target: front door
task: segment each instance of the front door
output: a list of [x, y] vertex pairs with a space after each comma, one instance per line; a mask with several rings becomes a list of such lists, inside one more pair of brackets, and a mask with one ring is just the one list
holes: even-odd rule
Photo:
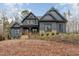
[[29, 29], [27, 28], [23, 28], [23, 33], [21, 34], [26, 35], [27, 35], [29, 31]]

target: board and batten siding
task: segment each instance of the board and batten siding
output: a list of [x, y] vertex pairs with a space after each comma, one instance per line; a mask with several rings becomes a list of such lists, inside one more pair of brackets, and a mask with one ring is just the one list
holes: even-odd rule
[[14, 29], [16, 28], [12, 28], [11, 31], [11, 36], [14, 38], [19, 38], [21, 36], [22, 32], [20, 31], [23, 31], [19, 28]]
[[45, 32], [45, 24], [51, 24], [52, 30], [53, 31], [51, 32], [56, 31], [56, 23], [48, 22], [41, 22], [39, 26], [40, 33], [41, 32]]
[[[55, 23], [58, 25], [56, 25], [58, 33], [59, 32], [66, 32], [66, 23]], [[61, 29], [60, 27], [61, 24]]]
[[[43, 32], [45, 32], [45, 24], [51, 24], [52, 30], [52, 32], [56, 31], [57, 32], [66, 32], [66, 24], [64, 23], [60, 23], [50, 22], [41, 22], [39, 26], [40, 33]], [[61, 29], [59, 26], [61, 24]]]

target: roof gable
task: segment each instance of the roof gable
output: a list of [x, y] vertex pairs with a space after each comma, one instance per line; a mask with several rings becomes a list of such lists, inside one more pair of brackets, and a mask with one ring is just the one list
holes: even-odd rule
[[65, 21], [66, 19], [57, 11], [50, 11], [52, 12], [48, 12], [59, 21]]
[[[54, 22], [55, 21], [61, 22], [60, 21], [66, 22], [67, 20], [58, 12], [55, 8], [51, 8], [51, 9], [47, 11], [45, 15], [40, 19], [43, 20], [43, 18], [46, 14], [50, 14], [52, 17], [52, 22], [54, 18]], [[50, 18], [50, 17], [46, 17], [48, 20], [49, 22]]]
[[52, 8], [47, 12], [50, 14], [54, 17], [59, 21], [66, 21], [66, 20], [58, 11], [58, 10], [53, 7], [54, 8]]
[[37, 19], [38, 21], [38, 18], [31, 12], [22, 20], [22, 24], [26, 19], [28, 20], [33, 19]]
[[33, 19], [37, 17], [32, 13], [30, 13], [28, 17], [29, 18], [33, 18]]
[[20, 24], [16, 22], [11, 26], [12, 28], [16, 27], [20, 27]]
[[52, 11], [49, 13], [59, 21], [60, 21], [64, 20], [54, 11]]
[[53, 16], [49, 14], [45, 14], [41, 19], [45, 21], [56, 21], [56, 20]]

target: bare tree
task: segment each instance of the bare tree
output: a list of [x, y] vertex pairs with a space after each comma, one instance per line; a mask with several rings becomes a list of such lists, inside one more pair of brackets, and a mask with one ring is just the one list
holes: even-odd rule
[[3, 22], [3, 35], [7, 40], [7, 38], [9, 34], [9, 24], [7, 15], [5, 10], [3, 9], [1, 9], [0, 12], [1, 12], [1, 16], [0, 17]]

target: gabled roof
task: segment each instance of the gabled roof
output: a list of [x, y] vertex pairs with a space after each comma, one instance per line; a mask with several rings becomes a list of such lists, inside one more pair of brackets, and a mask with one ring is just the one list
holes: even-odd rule
[[[51, 18], [51, 21], [54, 21], [54, 22], [67, 22], [67, 20], [54, 7], [48, 10], [44, 16], [40, 19], [40, 21], [50, 21]], [[50, 15], [48, 16], [48, 15]], [[51, 16], [49, 17], [49, 16]]]
[[26, 18], [27, 20], [34, 19], [40, 20], [31, 12], [21, 21], [23, 22]]
[[58, 21], [50, 14], [45, 14], [43, 18], [42, 16], [42, 20], [45, 21]]
[[16, 22], [12, 24], [11, 27], [12, 28], [19, 28], [20, 26], [20, 24]]

